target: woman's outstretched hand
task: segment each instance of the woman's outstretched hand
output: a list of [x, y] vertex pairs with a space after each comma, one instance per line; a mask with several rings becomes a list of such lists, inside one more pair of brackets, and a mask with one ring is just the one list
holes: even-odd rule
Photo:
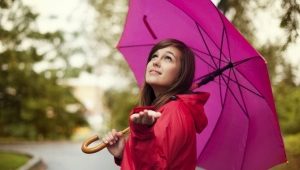
[[135, 123], [139, 124], [152, 125], [161, 115], [161, 113], [160, 112], [156, 112], [152, 110], [143, 110], [143, 111], [136, 113], [135, 113], [130, 116], [130, 120], [134, 122]]
[[115, 129], [111, 129], [113, 130], [107, 134], [102, 140], [104, 143], [108, 144], [107, 147], [108, 151], [115, 157], [121, 159], [122, 157], [123, 152], [125, 144], [125, 137], [121, 132], [117, 132]]

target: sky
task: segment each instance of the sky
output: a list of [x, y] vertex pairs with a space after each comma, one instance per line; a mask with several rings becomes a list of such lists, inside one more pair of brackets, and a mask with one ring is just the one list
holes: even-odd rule
[[[22, 0], [27, 4], [31, 6], [35, 12], [39, 13], [38, 24], [40, 31], [44, 32], [60, 30], [64, 30], [64, 32], [70, 33], [78, 31], [89, 32], [95, 27], [95, 24], [97, 13], [94, 9], [90, 7], [87, 0]], [[273, 1], [277, 2], [276, 7], [271, 10], [273, 11], [266, 11], [262, 10], [252, 16], [255, 17], [254, 24], [258, 31], [257, 34], [259, 38], [259, 43], [262, 44], [277, 41], [281, 41], [284, 34], [277, 26], [281, 23], [273, 16], [278, 16], [281, 7], [279, 1]], [[78, 45], [83, 47], [89, 56], [77, 55], [71, 56], [71, 64], [76, 67], [81, 67], [83, 62], [88, 59], [90, 63], [95, 63], [96, 60], [95, 55], [101, 55], [105, 56], [108, 52], [106, 48], [102, 48], [100, 54], [95, 54], [94, 50], [86, 47], [86, 41], [88, 40], [83, 37], [79, 37], [75, 42], [72, 40], [73, 45]], [[116, 84], [108, 70], [105, 74], [101, 75], [101, 77], [84, 73], [81, 74], [79, 83], [88, 83], [88, 81], [93, 81], [91, 83], [108, 88]], [[296, 66], [300, 65], [300, 43], [299, 37], [297, 43], [291, 46], [285, 54], [285, 58], [291, 63]], [[37, 70], [47, 67], [47, 63], [41, 63], [37, 66]], [[58, 61], [55, 65], [62, 66], [63, 64]], [[220, 0], [213, 0], [214, 4]], [[105, 86], [102, 82], [106, 81]], [[112, 72], [114, 70], [107, 68]], [[267, 20], [269, 24], [265, 24]], [[300, 82], [300, 77], [297, 81]], [[117, 77], [118, 80], [121, 77]]]
[[[75, 67], [82, 67], [84, 62], [87, 62], [91, 64], [97, 63], [98, 57], [105, 56], [109, 53], [108, 48], [102, 47], [100, 51], [99, 48], [96, 50], [91, 49], [88, 45], [90, 44], [90, 37], [83, 37], [89, 35], [84, 33], [92, 32], [95, 25], [96, 18], [98, 13], [89, 5], [87, 0], [23, 0], [24, 3], [32, 7], [33, 11], [39, 14], [37, 21], [38, 29], [42, 32], [53, 32], [59, 30], [63, 30], [67, 34], [71, 34], [75, 32], [83, 33], [83, 35], [78, 37], [75, 39], [70, 38], [69, 41], [67, 35], [67, 40], [70, 47], [78, 47], [82, 48], [85, 52], [85, 54], [77, 54], [70, 57], [70, 64]], [[99, 86], [104, 89], [107, 89], [113, 87], [120, 88], [119, 83], [114, 83], [118, 80], [123, 79], [119, 75], [115, 76], [111, 76], [112, 74], [116, 75], [113, 69], [109, 67], [105, 67], [103, 73], [101, 76], [87, 73], [88, 72], [82, 72], [78, 78], [68, 80], [68, 83], [73, 86], [87, 86], [85, 85]], [[35, 70], [39, 72], [48, 67], [64, 67], [64, 63], [62, 60], [58, 60], [52, 65], [45, 61], [39, 63], [35, 66]], [[125, 86], [128, 84], [124, 83], [123, 85]]]

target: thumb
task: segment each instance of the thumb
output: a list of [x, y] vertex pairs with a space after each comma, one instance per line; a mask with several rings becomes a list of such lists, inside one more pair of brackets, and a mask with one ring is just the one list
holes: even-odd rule
[[115, 134], [119, 137], [122, 137], [124, 135], [120, 132], [118, 132]]

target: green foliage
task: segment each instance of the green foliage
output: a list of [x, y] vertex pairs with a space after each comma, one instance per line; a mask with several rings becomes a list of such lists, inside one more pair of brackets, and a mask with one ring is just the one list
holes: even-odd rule
[[300, 132], [300, 109], [299, 105], [300, 101], [300, 87], [294, 88], [279, 88], [279, 86], [275, 94], [278, 94], [280, 90], [280, 95], [276, 95], [276, 99], [277, 109], [280, 121], [280, 123], [282, 130], [285, 134], [292, 134]]
[[300, 132], [300, 109], [299, 105], [300, 101], [300, 86], [294, 83], [295, 76], [290, 65], [287, 65], [284, 72], [285, 72], [284, 76], [280, 83], [279, 82], [276, 86], [275, 84], [275, 90], [277, 109], [280, 120], [280, 122], [282, 129], [285, 134], [295, 134]]
[[284, 13], [281, 18], [281, 21], [280, 26], [285, 29], [288, 35], [284, 48], [286, 48], [290, 42], [295, 42], [299, 35], [299, 30], [300, 24], [299, 26], [300, 10], [300, 6], [299, 1], [295, 0], [283, 0], [282, 3], [282, 8], [284, 9]]
[[128, 126], [128, 119], [129, 113], [133, 106], [137, 105], [137, 94], [133, 92], [137, 90], [137, 85], [132, 73], [124, 59], [118, 52], [115, 47], [119, 38], [120, 38], [122, 29], [124, 24], [127, 10], [127, 1], [111, 0], [104, 0], [100, 1], [96, 0], [90, 0], [90, 2], [95, 9], [100, 14], [97, 19], [97, 23], [99, 23], [99, 25], [96, 29], [94, 34], [98, 41], [111, 49], [110, 53], [97, 65], [101, 65], [105, 64], [112, 65], [117, 71], [119, 73], [125, 77], [131, 82], [131, 86], [130, 86], [125, 90], [119, 91], [121, 90], [111, 89], [107, 90], [104, 95], [104, 104], [108, 109], [110, 113], [109, 118], [110, 116], [110, 128], [115, 128], [120, 130]]
[[[11, 8], [0, 10], [0, 40], [0, 136], [5, 137], [11, 137], [31, 139], [47, 139], [70, 138], [74, 128], [81, 125], [87, 125], [82, 115], [83, 106], [76, 100], [70, 92], [70, 88], [58, 85], [58, 81], [57, 70], [50, 69], [37, 73], [34, 69], [35, 64], [45, 59], [45, 54], [38, 53], [38, 47], [32, 44], [41, 44], [52, 46], [55, 52], [59, 54], [56, 47], [60, 46], [63, 41], [63, 36], [61, 32], [47, 33], [41, 33], [36, 30], [32, 26], [38, 15], [32, 13], [30, 8], [25, 6], [19, 1], [15, 1]], [[79, 109], [74, 113], [67, 110], [65, 106], [72, 105], [77, 105]], [[30, 44], [28, 47], [23, 45], [27, 43]]]
[[116, 49], [116, 45], [121, 35], [121, 34], [125, 20], [127, 9], [127, 1], [111, 0], [104, 0], [100, 1], [96, 0], [90, 0], [90, 2], [94, 8], [98, 11], [100, 15], [98, 16], [97, 21], [99, 24], [94, 33], [97, 40], [106, 46], [110, 48], [110, 53], [104, 58], [100, 61], [98, 65], [108, 64], [113, 65], [115, 69], [117, 69], [119, 73], [128, 78], [131, 82], [135, 81], [133, 76], [127, 64], [124, 59]]
[[300, 168], [300, 133], [297, 134], [291, 135], [289, 135], [284, 137], [284, 141], [285, 147], [287, 153], [287, 157], [288, 163], [280, 165], [272, 169], [275, 170], [299, 170]]
[[6, 152], [0, 151], [0, 169], [3, 170], [15, 170], [17, 169], [26, 163], [30, 158], [28, 156], [20, 154]]
[[231, 17], [231, 21], [246, 38], [248, 41], [253, 42], [255, 41], [254, 30], [254, 28], [251, 22], [253, 21], [249, 18], [248, 11], [249, 13], [248, 9], [250, 1], [242, 0], [220, 0], [220, 1], [217, 6], [227, 17], [228, 13], [234, 14]]
[[109, 109], [111, 113], [111, 118], [112, 116], [110, 128], [115, 128], [119, 130], [123, 129], [128, 126], [128, 124], [129, 114], [132, 108], [138, 104], [138, 101], [137, 94], [133, 93], [133, 90], [117, 91], [119, 90], [109, 90], [104, 93], [105, 98], [105, 104]]
[[[253, 33], [252, 21], [247, 14], [247, 12], [255, 13], [257, 9], [264, 9], [274, 4], [275, 1], [271, 0], [263, 0], [265, 1], [257, 0], [252, 1], [242, 0], [221, 0], [218, 4], [218, 8], [226, 14], [230, 12], [234, 11], [232, 22], [246, 37], [249, 41], [253, 42], [255, 37]], [[280, 18], [280, 27], [287, 31], [287, 37], [283, 46], [281, 48], [286, 49], [290, 43], [296, 42], [299, 35], [299, 30], [300, 26], [299, 22], [300, 12], [300, 5], [298, 0], [281, 0], [282, 12]], [[255, 4], [256, 7], [254, 9], [249, 6]]]
[[285, 147], [288, 152], [292, 155], [294, 156], [298, 156], [300, 159], [300, 133], [293, 135], [289, 135], [284, 138]]
[[282, 65], [286, 64], [285, 63], [281, 54], [282, 53], [282, 49], [281, 49], [280, 45], [276, 44], [265, 44], [258, 49], [262, 55], [266, 59], [268, 68], [269, 75], [271, 80], [272, 84], [275, 84], [275, 78], [278, 77], [278, 73], [276, 70], [278, 66]]

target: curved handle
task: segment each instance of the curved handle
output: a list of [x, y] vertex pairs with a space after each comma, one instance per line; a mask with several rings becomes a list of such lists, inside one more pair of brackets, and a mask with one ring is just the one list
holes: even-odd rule
[[[98, 145], [94, 147], [89, 147], [90, 144], [100, 139], [99, 138], [97, 135], [93, 135], [95, 136], [92, 136], [83, 142], [82, 145], [81, 149], [84, 153], [89, 154], [94, 153], [100, 151], [104, 148], [107, 147], [108, 144], [102, 142]], [[123, 134], [124, 134], [130, 131], [129, 127], [128, 127], [120, 132]]]

